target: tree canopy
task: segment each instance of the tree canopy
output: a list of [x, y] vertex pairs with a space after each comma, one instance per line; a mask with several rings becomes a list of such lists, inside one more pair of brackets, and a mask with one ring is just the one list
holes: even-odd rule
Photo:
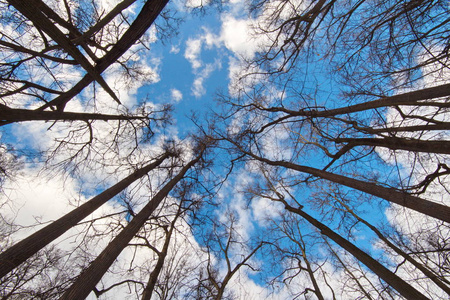
[[[448, 299], [450, 293], [449, 260], [450, 193], [449, 189], [450, 117], [450, 6], [443, 1], [337, 0], [299, 1], [221, 1], [99, 0], [0, 0], [0, 294], [3, 299]], [[190, 100], [176, 87], [191, 79]], [[172, 59], [173, 70], [161, 81], [164, 63]], [[200, 60], [202, 51], [210, 53], [210, 62]], [[194, 78], [185, 70], [190, 65]]]

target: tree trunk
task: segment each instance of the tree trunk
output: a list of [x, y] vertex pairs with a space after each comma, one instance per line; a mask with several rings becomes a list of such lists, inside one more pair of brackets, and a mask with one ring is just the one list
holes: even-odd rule
[[322, 294], [321, 290], [317, 281], [315, 277], [314, 272], [307, 257], [305, 250], [303, 246], [301, 246], [302, 256], [304, 261], [306, 265], [306, 270], [312, 283], [314, 288], [314, 292], [318, 300], [325, 300], [324, 296]]
[[179, 205], [177, 214], [176, 214], [174, 219], [171, 224], [170, 228], [167, 233], [165, 241], [161, 251], [157, 252], [158, 258], [156, 265], [150, 275], [146, 286], [143, 292], [141, 300], [150, 300], [154, 290], [156, 283], [165, 261], [168, 251], [170, 243], [171, 237], [175, 228], [175, 225], [178, 219], [182, 212], [182, 199]]
[[[372, 109], [384, 107], [403, 105], [423, 105], [419, 101], [443, 97], [450, 95], [450, 84], [445, 84], [439, 86], [428, 88], [396, 95], [388, 97], [384, 97], [379, 99], [358, 104], [350, 106], [321, 112], [317, 112], [317, 117], [325, 117], [357, 112]], [[426, 102], [426, 105], [433, 106], [433, 102]]]
[[110, 243], [94, 261], [90, 265], [86, 270], [82, 272], [78, 278], [68, 290], [64, 294], [59, 300], [67, 300], [71, 299], [76, 300], [85, 299], [93, 289], [122, 251], [129, 243], [130, 241], [142, 227], [148, 219], [152, 213], [159, 205], [180, 180], [184, 177], [185, 173], [194, 165], [199, 161], [203, 153], [190, 162], [153, 197], [152, 199]]
[[112, 115], [93, 113], [64, 112], [58, 111], [42, 111], [23, 109], [15, 109], [4, 107], [0, 105], [0, 126], [16, 122], [31, 121], [53, 121], [57, 120], [62, 121], [79, 121], [100, 120], [104, 121], [115, 120], [128, 120], [147, 119], [147, 117], [141, 116]]
[[386, 237], [374, 226], [365, 220], [360, 217], [346, 204], [342, 201], [338, 199], [333, 198], [346, 208], [347, 211], [357, 219], [357, 220], [365, 225], [375, 233], [378, 237], [382, 241], [399, 255], [419, 270], [432, 281], [450, 296], [450, 287], [440, 280], [435, 274], [402, 250], [394, 244]]
[[365, 265], [380, 278], [396, 290], [407, 299], [412, 299], [417, 300], [424, 299], [422, 300], [429, 299], [413, 287], [378, 262], [369, 255], [341, 236], [302, 210], [286, 205], [285, 208], [289, 211], [299, 215], [315, 227], [320, 230], [320, 233], [328, 237], [341, 247], [351, 254], [362, 263]]
[[396, 95], [362, 103], [349, 106], [332, 109], [318, 110], [309, 109], [307, 110], [298, 110], [298, 111], [287, 109], [283, 107], [275, 107], [265, 108], [257, 107], [260, 109], [273, 112], [283, 112], [291, 116], [310, 117], [316, 118], [321, 117], [328, 117], [364, 111], [371, 109], [401, 105], [424, 106], [422, 105], [431, 106], [441, 106], [446, 104], [435, 102], [437, 103], [429, 102], [418, 102], [425, 100], [443, 97], [450, 95], [450, 83], [438, 86], [419, 90]]
[[418, 125], [399, 127], [394, 127], [370, 128], [363, 128], [364, 131], [374, 134], [386, 133], [403, 132], [417, 132], [424, 131], [445, 130], [450, 130], [450, 123], [448, 122], [441, 122], [443, 123], [434, 124]]
[[388, 188], [372, 183], [366, 182], [314, 168], [295, 164], [290, 162], [282, 161], [272, 161], [268, 159], [260, 157], [250, 152], [244, 152], [248, 155], [255, 159], [273, 166], [280, 166], [291, 169], [310, 174], [314, 176], [334, 182], [379, 197], [388, 201], [414, 210], [449, 223], [450, 223], [450, 207], [411, 195], [407, 193], [396, 190], [392, 188]]
[[391, 137], [386, 137], [382, 138], [338, 138], [333, 140], [334, 142], [339, 143], [348, 143], [352, 146], [357, 146], [364, 145], [371, 146], [388, 148], [392, 150], [401, 150], [417, 152], [435, 153], [446, 154], [450, 154], [450, 142], [443, 140], [422, 140], [401, 138]]
[[[168, 0], [147, 0], [145, 3], [137, 17], [120, 39], [105, 56], [100, 59], [95, 67], [96, 71], [100, 74], [125, 53], [135, 42], [139, 40], [142, 36], [153, 23], [162, 10], [168, 2]], [[88, 73], [73, 87], [68, 91], [42, 106], [38, 110], [43, 110], [51, 106], [57, 106], [59, 110], [63, 110], [65, 104], [82, 91], [86, 87], [95, 79]]]
[[165, 242], [162, 249], [158, 254], [157, 252], [158, 258], [158, 259], [155, 267], [151, 273], [149, 277], [149, 279], [142, 295], [142, 296], [141, 300], [150, 300], [152, 295], [159, 275], [161, 271], [164, 264], [165, 259], [167, 255], [168, 250], [170, 243], [170, 239], [174, 229], [174, 226], [176, 219], [175, 219], [168, 233], [167, 234]]
[[0, 278], [4, 276], [16, 267], [67, 231], [93, 212], [102, 205], [122, 191], [135, 181], [142, 177], [162, 163], [170, 154], [166, 153], [154, 162], [136, 171], [116, 184], [64, 216], [41, 229], [23, 240], [19, 242], [0, 254]]

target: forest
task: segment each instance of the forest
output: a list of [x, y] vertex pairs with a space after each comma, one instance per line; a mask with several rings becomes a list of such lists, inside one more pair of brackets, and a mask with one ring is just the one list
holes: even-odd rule
[[0, 0], [0, 299], [370, 299], [450, 299], [450, 111], [450, 2], [437, 0], [122, 0]]

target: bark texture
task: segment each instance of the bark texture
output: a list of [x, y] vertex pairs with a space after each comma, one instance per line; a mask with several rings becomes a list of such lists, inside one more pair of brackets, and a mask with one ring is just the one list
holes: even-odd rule
[[199, 161], [201, 157], [201, 153], [197, 158], [188, 163], [177, 175], [166, 184], [114, 239], [109, 244], [95, 260], [90, 265], [86, 270], [82, 272], [78, 278], [74, 283], [64, 294], [60, 299], [65, 300], [74, 299], [72, 300], [84, 299], [86, 298], [103, 276], [111, 265], [117, 258], [124, 248], [128, 245], [130, 241], [142, 227], [154, 211], [180, 180], [182, 180], [187, 171]]
[[5, 251], [0, 256], [0, 278], [4, 276], [16, 267], [25, 261], [30, 257], [46, 246], [93, 212], [102, 205], [125, 189], [132, 183], [145, 175], [150, 171], [160, 165], [170, 155], [167, 153], [154, 162], [136, 171], [116, 184], [64, 216], [48, 225], [40, 230], [14, 245]]
[[407, 299], [411, 299], [424, 300], [429, 299], [395, 274], [379, 263], [369, 255], [341, 236], [302, 210], [286, 205], [285, 208], [289, 211], [298, 214], [316, 228], [319, 229], [322, 234], [328, 237], [341, 247], [350, 253], [384, 281], [391, 286]]

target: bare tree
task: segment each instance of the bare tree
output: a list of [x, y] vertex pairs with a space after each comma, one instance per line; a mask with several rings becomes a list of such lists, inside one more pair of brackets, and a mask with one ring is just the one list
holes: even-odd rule
[[[448, 67], [448, 49], [446, 39], [448, 19], [446, 15], [446, 8], [440, 3], [429, 1], [399, 5], [394, 1], [359, 1], [341, 2], [332, 0], [309, 3], [297, 3], [292, 1], [278, 2], [265, 0], [252, 2], [251, 12], [257, 15], [255, 34], [271, 36], [271, 43], [260, 51], [259, 55], [253, 62], [270, 73], [296, 69], [302, 63], [324, 58], [331, 61], [332, 70], [337, 77], [341, 77], [343, 84], [353, 88], [354, 93], [375, 93], [375, 91], [389, 92], [390, 87], [408, 85], [411, 80], [416, 80], [426, 74], [420, 74], [420, 68], [433, 64], [439, 64], [439, 68], [431, 72], [438, 72]], [[421, 57], [421, 61], [416, 60]]]
[[62, 299], [77, 299], [87, 297], [92, 290], [123, 249], [124, 249], [154, 211], [179, 181], [183, 179], [187, 171], [195, 165], [203, 156], [207, 145], [201, 145], [196, 157], [185, 165], [176, 176], [173, 177], [142, 209], [108, 246], [102, 252], [78, 278], [70, 288], [63, 294]]
[[[316, 245], [316, 236], [309, 233], [304, 230], [304, 225], [301, 221], [289, 214], [280, 216], [281, 220], [273, 221], [273, 235], [277, 235], [277, 239], [272, 239], [271, 246], [275, 247], [274, 252], [274, 257], [280, 257], [280, 261], [286, 264], [287, 267], [281, 269], [281, 274], [271, 281], [280, 281], [286, 286], [290, 286], [292, 290], [292, 294], [298, 297], [312, 293], [319, 299], [325, 299], [324, 292], [327, 288], [321, 285], [321, 277], [325, 274], [321, 274], [321, 262], [312, 254]], [[298, 280], [304, 285], [298, 287], [298, 281], [295, 280], [298, 276], [302, 279]], [[307, 277], [310, 280], [302, 280], [303, 276]]]
[[[8, 58], [2, 78], [6, 91], [3, 96], [30, 95], [45, 103], [39, 110], [57, 106], [62, 110], [68, 101], [78, 94], [86, 87], [94, 81], [98, 82], [113, 99], [120, 103], [118, 97], [101, 77], [101, 73], [114, 63], [134, 44], [138, 42], [165, 6], [166, 1], [158, 2], [147, 1], [142, 7], [140, 12], [128, 28], [118, 28], [123, 11], [135, 1], [125, 1], [120, 3], [102, 18], [102, 11], [96, 11], [94, 2], [84, 1], [77, 7], [72, 7], [67, 3], [65, 13], [67, 19], [62, 18], [59, 12], [42, 1], [37, 1], [26, 5], [18, 1], [9, 1], [10, 6], [4, 8], [9, 10], [11, 23], [15, 22], [26, 28], [25, 32], [31, 32], [36, 39], [32, 49], [25, 43], [21, 45], [21, 40], [4, 34], [1, 46], [7, 51], [13, 54]], [[47, 70], [56, 80], [58, 73], [52, 74], [53, 65], [46, 66], [46, 62], [80, 66], [86, 73], [80, 81], [67, 90], [63, 87], [68, 84], [57, 80], [52, 85], [58, 88], [46, 87], [32, 79], [34, 78], [40, 79], [31, 73], [30, 78], [21, 78], [20, 68], [29, 66], [33, 67], [43, 65], [43, 70]], [[77, 45], [81, 46], [88, 56], [88, 58], [78, 50]], [[31, 21], [33, 26], [28, 25], [22, 21], [24, 17]], [[118, 32], [120, 36], [112, 36], [113, 31]], [[14, 7], [18, 11], [11, 11], [10, 7]], [[48, 99], [49, 96], [57, 96], [53, 99]], [[95, 65], [88, 60], [95, 60]], [[57, 27], [62, 26], [66, 32]], [[85, 13], [80, 11], [86, 12], [90, 11], [94, 14]], [[94, 47], [95, 52], [88, 47]], [[51, 40], [47, 40], [46, 33]]]
[[[253, 272], [257, 270], [251, 261], [252, 257], [262, 250], [265, 245], [265, 241], [261, 241], [253, 245], [249, 245], [249, 243], [243, 240], [238, 231], [237, 216], [231, 211], [227, 211], [226, 216], [227, 220], [223, 222], [212, 220], [211, 229], [205, 237], [205, 249], [207, 258], [202, 269], [200, 268], [196, 284], [191, 287], [192, 295], [195, 299], [233, 299], [232, 290], [227, 294], [227, 287], [231, 282], [232, 278], [236, 276], [242, 267], [250, 268]], [[221, 262], [225, 265], [223, 271], [220, 266]]]
[[[136, 145], [152, 136], [156, 127], [163, 125], [169, 120], [170, 106], [166, 105], [149, 107], [145, 98], [139, 100], [137, 107], [126, 107], [122, 105], [110, 105], [105, 109], [101, 95], [95, 87], [97, 82], [116, 102], [120, 103], [117, 93], [107, 84], [101, 74], [114, 64], [121, 67], [124, 81], [147, 81], [153, 74], [135, 62], [146, 48], [146, 33], [167, 2], [148, 1], [133, 14], [125, 11], [134, 1], [124, 1], [119, 3], [109, 11], [95, 2], [87, 0], [76, 3], [66, 2], [61, 7], [52, 2], [35, 1], [31, 4], [14, 1], [0, 3], [5, 17], [1, 19], [4, 30], [1, 35], [0, 44], [2, 51], [2, 61], [0, 73], [0, 92], [2, 100], [0, 107], [0, 126], [18, 122], [41, 121], [51, 122], [48, 128], [56, 137], [52, 146], [47, 149], [38, 149], [46, 153], [48, 163], [52, 163], [65, 169], [77, 170], [77, 166], [89, 161], [98, 161], [100, 157], [106, 155], [100, 148], [117, 151], [117, 144], [122, 143], [124, 135], [132, 143]], [[75, 97], [80, 105], [77, 112], [65, 110], [66, 103]], [[126, 156], [132, 155], [138, 147], [130, 147]], [[83, 90], [90, 85], [93, 90], [83, 94]], [[111, 134], [101, 135], [104, 130], [109, 130]], [[142, 44], [138, 46], [129, 51], [134, 44]]]
[[3, 252], [0, 260], [2, 269], [0, 278], [4, 276], [13, 269], [22, 263], [38, 251], [50, 243], [79, 222], [109, 200], [118, 194], [132, 183], [142, 177], [162, 163], [166, 158], [174, 154], [165, 153], [155, 161], [136, 171], [118, 183], [61, 218], [48, 225], [42, 229]]
[[[194, 120], [202, 134], [185, 139], [182, 146], [162, 146], [162, 151], [147, 151], [155, 127], [169, 122], [170, 105], [155, 106], [143, 98], [135, 108], [122, 106], [120, 91], [105, 79], [117, 68], [126, 83], [150, 81], [153, 74], [139, 60], [148, 46], [146, 34], [158, 16], [171, 18], [161, 13], [168, 0], [137, 1], [123, 0], [107, 11], [94, 0], [71, 2], [0, 0], [2, 31], [0, 37], [0, 127], [6, 130], [20, 123], [48, 122], [48, 131], [54, 130], [43, 158], [52, 171], [62, 166], [66, 172], [96, 171], [122, 174], [125, 168], [129, 175], [80, 206], [14, 245], [10, 242], [14, 222], [0, 222], [1, 236], [0, 273], [3, 298], [33, 297], [71, 299], [83, 299], [93, 292], [98, 297], [125, 287], [142, 299], [161, 298], [225, 299], [234, 297], [233, 285], [248, 268], [256, 272], [254, 259], [269, 248], [270, 259], [279, 258], [284, 264], [262, 274], [268, 285], [281, 282], [284, 288], [299, 279], [303, 284], [291, 289], [294, 297], [338, 298], [337, 294], [349, 293], [366, 299], [387, 298], [427, 299], [439, 293], [450, 294], [448, 253], [450, 212], [447, 183], [450, 173], [447, 160], [450, 150], [448, 113], [450, 92], [448, 81], [449, 31], [448, 4], [429, 0], [400, 3], [392, 0], [358, 1], [319, 0], [314, 2], [265, 0], [250, 2], [250, 10], [256, 35], [263, 35], [268, 44], [261, 47], [247, 65], [249, 71], [238, 81], [240, 93], [221, 97], [225, 108], [202, 123]], [[283, 207], [283, 216], [272, 216], [270, 229], [258, 227], [258, 235], [247, 228], [248, 238], [240, 234], [237, 215], [222, 212], [225, 204], [211, 200], [226, 188], [241, 193], [230, 178], [241, 172], [250, 179], [244, 190], [250, 203], [261, 197]], [[376, 208], [382, 220], [386, 209], [396, 211], [399, 225], [390, 219], [383, 230], [369, 221], [370, 213], [362, 210]], [[0, 181], [15, 165], [14, 151], [6, 146], [0, 150]], [[74, 253], [64, 252], [53, 243], [76, 228]], [[120, 255], [128, 251], [149, 253], [144, 266], [137, 266], [134, 257], [123, 267]], [[402, 217], [417, 220], [416, 214], [431, 222], [421, 231], [401, 224]], [[91, 214], [114, 198], [121, 209], [95, 218]], [[367, 246], [354, 237], [356, 229], [374, 237]], [[264, 79], [245, 86], [245, 78], [261, 74]], [[366, 250], [375, 239], [382, 255]], [[344, 277], [337, 281], [328, 272], [328, 266]], [[225, 162], [224, 169], [217, 160], [206, 159], [210, 152]], [[91, 249], [100, 240], [109, 244], [102, 249]], [[217, 209], [223, 217], [215, 219], [208, 214]], [[412, 166], [395, 160], [405, 155]], [[127, 189], [127, 197], [115, 198]], [[320, 246], [328, 252], [318, 254]], [[192, 242], [192, 247], [177, 247]], [[334, 280], [344, 284], [336, 288]], [[332, 85], [340, 83], [338, 92]], [[198, 246], [193, 239], [203, 240]], [[249, 204], [245, 212], [251, 214]]]
[[304, 211], [302, 207], [293, 207], [285, 200], [283, 195], [274, 190], [276, 196], [269, 198], [275, 201], [279, 201], [284, 204], [286, 210], [292, 213], [294, 213], [300, 216], [313, 226], [319, 230], [321, 234], [327, 237], [344, 249], [369, 268], [373, 272], [388, 284], [398, 291], [402, 295], [408, 299], [429, 299], [420, 292], [399, 277], [381, 264], [369, 255], [344, 238], [339, 234]]

